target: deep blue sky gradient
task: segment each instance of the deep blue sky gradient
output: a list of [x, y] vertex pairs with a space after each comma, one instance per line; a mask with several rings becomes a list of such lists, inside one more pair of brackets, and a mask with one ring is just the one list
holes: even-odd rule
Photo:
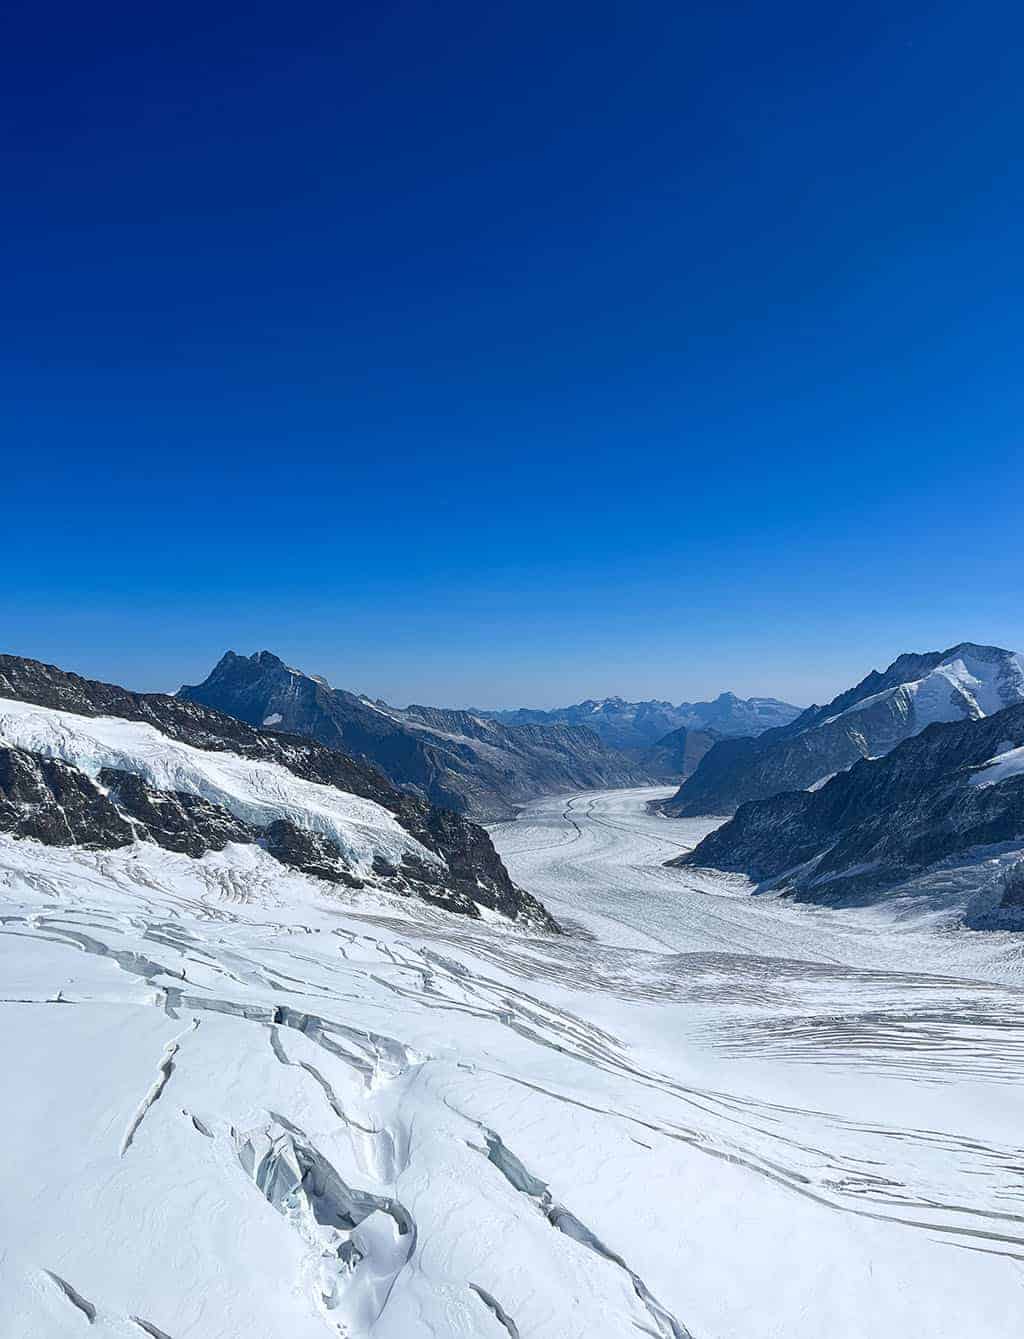
[[546, 705], [609, 693], [686, 699], [732, 690], [820, 701], [904, 649], [931, 649], [965, 638], [1024, 646], [1021, 573], [1024, 262], [1024, 13], [1012, 5], [526, 4], [13, 5], [2, 22], [3, 455], [0, 638], [4, 648], [147, 689], [198, 680], [223, 649], [270, 649], [336, 682], [398, 701]]

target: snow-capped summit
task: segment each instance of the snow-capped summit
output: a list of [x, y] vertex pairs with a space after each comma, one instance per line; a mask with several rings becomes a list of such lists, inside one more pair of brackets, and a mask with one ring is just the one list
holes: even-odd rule
[[812, 706], [787, 725], [750, 740], [727, 740], [712, 748], [664, 809], [669, 814], [730, 813], [742, 802], [817, 785], [861, 758], [881, 756], [933, 723], [980, 719], [1024, 701], [1024, 654], [965, 641], [942, 652], [904, 653], [883, 672], [873, 671], [860, 682], [825, 706]]
[[[1024, 701], [987, 713], [978, 706], [979, 696], [990, 705], [1001, 703], [999, 683], [1014, 673], [1014, 660], [973, 654], [981, 648], [957, 648], [922, 679], [886, 692], [899, 695], [900, 710], [920, 697], [911, 690], [929, 683], [928, 704], [934, 704], [935, 679], [949, 681], [961, 718], [932, 723], [879, 758], [862, 759], [816, 788], [787, 791], [742, 805], [733, 818], [672, 863], [682, 867], [700, 866], [745, 873], [772, 890], [788, 892], [800, 900], [836, 905], [858, 905], [895, 896], [941, 906], [961, 893], [967, 922], [1021, 929], [1021, 843], [1024, 839]], [[1006, 874], [1010, 880], [995, 888], [992, 879]], [[949, 867], [951, 860], [964, 867], [959, 877]]]

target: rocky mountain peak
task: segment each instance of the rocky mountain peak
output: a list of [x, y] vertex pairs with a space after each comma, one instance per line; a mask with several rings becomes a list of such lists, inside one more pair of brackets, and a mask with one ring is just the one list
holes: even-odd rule
[[203, 683], [182, 687], [178, 696], [228, 713], [255, 726], [308, 736], [330, 747], [374, 762], [399, 786], [411, 789], [439, 805], [486, 820], [513, 818], [519, 805], [541, 794], [566, 790], [646, 783], [660, 778], [645, 769], [642, 759], [625, 756], [607, 747], [597, 735], [576, 725], [569, 729], [562, 723], [500, 723], [490, 715], [415, 704], [401, 709], [331, 686], [325, 680], [291, 668], [269, 650], [248, 657], [226, 654]]
[[730, 813], [743, 803], [818, 785], [864, 757], [880, 757], [931, 724], [986, 717], [1024, 700], [1024, 656], [1002, 648], [963, 641], [944, 651], [900, 654], [884, 672], [874, 671], [823, 707], [813, 706], [788, 725], [766, 732], [756, 739], [723, 741], [710, 750], [664, 810], [681, 816]]

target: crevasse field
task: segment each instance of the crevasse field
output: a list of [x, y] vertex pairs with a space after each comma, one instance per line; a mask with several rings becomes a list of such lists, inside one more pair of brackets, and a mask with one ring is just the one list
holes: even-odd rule
[[148, 846], [93, 853], [1, 838], [4, 1143], [1, 1334], [19, 1339], [92, 1333], [129, 1339], [361, 1339], [631, 1339], [1011, 1339], [1024, 1323], [1024, 1152], [1022, 1148], [1023, 950], [1014, 936], [954, 929], [940, 910], [925, 918], [908, 897], [882, 909], [834, 912], [749, 896], [744, 882], [661, 865], [712, 825], [647, 815], [648, 789], [544, 800], [492, 834], [515, 880], [544, 901], [571, 933], [530, 937], [497, 921], [466, 922], [415, 902], [328, 891], [248, 845], [193, 860]]

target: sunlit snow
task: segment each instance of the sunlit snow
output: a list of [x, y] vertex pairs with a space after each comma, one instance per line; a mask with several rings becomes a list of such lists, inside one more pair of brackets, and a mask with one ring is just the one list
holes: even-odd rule
[[[1009, 1339], [1019, 1333], [1024, 1217], [1019, 1084], [1024, 1014], [1020, 939], [886, 908], [839, 913], [750, 896], [745, 880], [662, 866], [711, 825], [648, 816], [644, 803], [661, 791], [629, 791], [542, 801], [493, 834], [516, 880], [543, 898], [570, 932], [557, 938], [471, 922], [413, 902], [329, 889], [242, 845], [194, 861], [149, 845], [97, 853], [0, 838], [6, 1249], [0, 1257], [3, 1336], [169, 1336], [173, 1339], [509, 1339], [908, 1339]], [[75, 760], [147, 762], [144, 734], [94, 723], [69, 746]], [[183, 754], [157, 781], [192, 777], [195, 760]], [[39, 742], [42, 723], [15, 725], [5, 703], [4, 728]], [[238, 778], [216, 776], [222, 794], [237, 795]]]
[[94, 779], [104, 767], [131, 771], [158, 789], [194, 794], [225, 808], [244, 821], [261, 827], [279, 818], [332, 837], [355, 870], [368, 871], [376, 854], [398, 863], [405, 852], [437, 865], [440, 858], [415, 841], [386, 809], [376, 803], [296, 776], [280, 764], [230, 753], [204, 750], [171, 739], [152, 726], [115, 717], [88, 717], [0, 697], [0, 741], [69, 762]]

